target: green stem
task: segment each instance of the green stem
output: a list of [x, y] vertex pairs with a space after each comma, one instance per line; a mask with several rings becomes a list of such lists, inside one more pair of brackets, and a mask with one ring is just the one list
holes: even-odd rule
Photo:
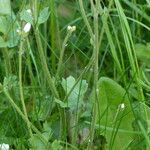
[[60, 54], [60, 58], [59, 59], [57, 71], [56, 75], [56, 79], [58, 79], [60, 75], [60, 73], [62, 66], [63, 62], [63, 58], [65, 50], [68, 40], [72, 33], [73, 32], [68, 32], [63, 42], [62, 47]]
[[[51, 47], [54, 52], [55, 52], [56, 46], [56, 27], [55, 12], [55, 1], [54, 0], [50, 0], [50, 8], [51, 12], [50, 17], [50, 34], [51, 40], [50, 38], [51, 43]], [[56, 66], [56, 59], [54, 54], [53, 52], [51, 56], [52, 66], [52, 67], [55, 72]]]
[[93, 32], [87, 17], [83, 6], [83, 1], [81, 0], [79, 0], [79, 4], [81, 11], [82, 16], [85, 23], [87, 27], [89, 33], [92, 39], [93, 39]]
[[23, 45], [23, 40], [21, 40], [19, 51], [19, 82], [20, 96], [21, 101], [23, 109], [24, 115], [25, 113], [26, 120], [28, 120], [27, 123], [28, 128], [30, 137], [32, 137], [32, 132], [28, 118], [28, 117], [25, 104], [24, 99], [23, 89], [22, 80], [22, 59]]
[[93, 42], [94, 40], [93, 48], [93, 52], [95, 60], [94, 67], [94, 91], [95, 95], [94, 99], [93, 114], [92, 120], [91, 123], [90, 136], [90, 140], [88, 145], [88, 149], [92, 149], [93, 145], [94, 134], [95, 132], [95, 127], [97, 114], [98, 98], [98, 84], [97, 86], [98, 80], [98, 64], [99, 48], [99, 36], [98, 21], [98, 16], [99, 12], [98, 7], [98, 2], [97, 0], [95, 5], [94, 6], [93, 1], [91, 1], [91, 4], [94, 17], [94, 23], [93, 21], [94, 27], [94, 37]]
[[47, 62], [46, 61], [46, 57], [45, 57], [42, 45], [41, 40], [39, 36], [39, 32], [37, 28], [35, 31], [35, 36], [37, 44], [38, 49], [41, 62], [43, 67], [42, 68], [44, 72], [46, 75], [48, 83], [50, 87], [51, 91], [54, 96], [54, 97], [59, 99], [59, 95], [53, 80], [48, 68]]
[[8, 51], [8, 49], [6, 48], [3, 49], [3, 54], [5, 66], [5, 72], [7, 77], [9, 74], [11, 74], [11, 65], [9, 56]]

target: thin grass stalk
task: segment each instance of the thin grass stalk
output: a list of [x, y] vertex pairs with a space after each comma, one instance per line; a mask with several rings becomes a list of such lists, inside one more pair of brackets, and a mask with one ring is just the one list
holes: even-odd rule
[[[74, 128], [72, 132], [72, 138], [71, 138], [73, 146], [74, 145], [76, 145], [77, 136], [78, 132], [78, 128], [79, 114], [80, 112], [79, 107], [78, 103], [79, 104], [80, 95], [81, 93], [80, 92], [81, 90], [79, 90], [77, 104], [76, 111], [74, 117], [71, 118], [74, 119], [72, 127]], [[82, 79], [80, 82], [80, 89], [81, 89], [82, 83]]]
[[[119, 40], [119, 39], [115, 30], [116, 30], [112, 20], [110, 16], [109, 15], [109, 19], [111, 23], [111, 27], [112, 26], [115, 37], [118, 47], [119, 51], [120, 60], [121, 64], [120, 62], [122, 70], [123, 71], [121, 75], [123, 75], [125, 72], [125, 66], [122, 52], [121, 47]], [[123, 79], [125, 86], [126, 84], [126, 78], [124, 75]]]
[[38, 80], [39, 85], [41, 86], [40, 80], [38, 67], [36, 61], [34, 54], [33, 54], [29, 40], [29, 38], [25, 39], [27, 40], [27, 44], [29, 52], [28, 52], [31, 58], [32, 62], [34, 65], [36, 72]]
[[121, 25], [124, 38], [126, 45], [125, 44], [126, 48], [127, 51], [128, 55], [128, 56], [132, 71], [132, 75], [136, 74], [135, 75], [135, 81], [137, 85], [137, 88], [140, 94], [141, 100], [141, 101], [145, 101], [144, 100], [143, 90], [139, 82], [140, 77], [139, 73], [139, 69], [136, 56], [134, 48], [134, 44], [133, 43], [131, 34], [130, 30], [125, 14], [123, 12], [120, 2], [117, 0], [115, 0], [115, 3], [118, 9], [117, 9], [119, 16]]
[[102, 21], [104, 25], [105, 29], [105, 32], [107, 36], [109, 45], [110, 45], [111, 52], [114, 60], [119, 73], [123, 74], [123, 73], [122, 66], [121, 68], [120, 62], [118, 58], [118, 55], [117, 54], [115, 45], [113, 41], [112, 35], [111, 35], [109, 27], [106, 18], [107, 20], [107, 15], [106, 17], [107, 13], [106, 15], [102, 16]]
[[[144, 101], [144, 96], [142, 86], [140, 82], [140, 76], [138, 64], [136, 56], [134, 47], [134, 43], [133, 43], [131, 34], [129, 26], [125, 15], [122, 10], [122, 8], [118, 0], [115, 0], [116, 6], [119, 8], [117, 9], [120, 17], [120, 22], [122, 26], [122, 30], [124, 38], [126, 44], [126, 48], [127, 50], [130, 63], [132, 71], [132, 75], [135, 75], [135, 81], [137, 86], [137, 90], [139, 91], [141, 101]], [[145, 107], [144, 109], [145, 113], [147, 119], [148, 121], [148, 115]]]
[[[56, 49], [56, 18], [55, 13], [56, 15], [55, 8], [55, 0], [50, 0], [50, 8], [51, 12], [50, 17], [50, 34], [51, 40], [50, 38], [51, 43], [51, 47], [54, 52]], [[52, 52], [51, 59], [53, 71], [57, 70], [56, 69], [56, 58], [54, 54]]]
[[93, 141], [95, 129], [96, 118], [97, 108], [96, 104], [98, 99], [97, 98], [98, 90], [97, 86], [98, 78], [98, 61], [99, 45], [99, 39], [98, 22], [98, 3], [96, 0], [96, 8], [94, 5], [92, 1], [91, 0], [91, 5], [94, 17], [94, 23], [93, 21], [94, 27], [94, 34], [91, 27], [89, 23], [84, 9], [82, 0], [79, 0], [79, 3], [81, 11], [82, 16], [85, 23], [88, 29], [88, 31], [90, 35], [92, 42], [93, 46], [93, 50], [94, 66], [94, 87], [95, 95], [95, 99], [93, 107], [93, 115], [91, 124], [90, 133], [90, 138], [88, 146], [88, 149], [91, 149], [93, 145]]
[[145, 138], [147, 145], [146, 150], [149, 150], [150, 148], [150, 139], [148, 134], [147, 133], [147, 132], [143, 126], [141, 122], [141, 121], [138, 120], [138, 124], [140, 128], [142, 133]]
[[[117, 0], [115, 0], [116, 5], [118, 9], [117, 10], [120, 18], [120, 22], [122, 27], [122, 30], [124, 38], [126, 45], [126, 47], [130, 63], [132, 71], [132, 75], [135, 75], [135, 80], [137, 87], [138, 93], [139, 91], [141, 101], [144, 101], [144, 96], [142, 86], [140, 82], [140, 73], [137, 60], [135, 52], [134, 45], [131, 34], [130, 30], [125, 14], [123, 12], [120, 2]], [[146, 107], [144, 107], [144, 111], [146, 116], [146, 120], [148, 120], [148, 114], [146, 110]]]

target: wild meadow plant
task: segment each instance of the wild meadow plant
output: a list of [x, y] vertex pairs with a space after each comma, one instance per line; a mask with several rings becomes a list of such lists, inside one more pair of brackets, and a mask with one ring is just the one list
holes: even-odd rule
[[149, 37], [150, 31], [149, 22], [150, 4], [149, 0], [142, 1], [138, 0], [43, 0], [34, 0], [30, 1], [22, 0], [0, 0], [0, 101], [0, 150], [7, 150], [11, 149], [20, 150], [24, 150], [28, 149], [33, 150], [92, 150], [149, 150], [150, 148], [150, 77], [150, 44]]

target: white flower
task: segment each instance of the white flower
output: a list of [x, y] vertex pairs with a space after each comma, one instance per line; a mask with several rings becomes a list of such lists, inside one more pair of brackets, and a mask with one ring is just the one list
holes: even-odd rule
[[72, 32], [76, 30], [76, 26], [72, 26]]
[[119, 106], [123, 109], [125, 108], [125, 104], [123, 103]]
[[119, 103], [119, 108], [122, 110], [124, 110], [125, 106], [124, 102], [123, 104], [122, 102], [120, 105]]
[[76, 26], [68, 26], [67, 29], [69, 32], [74, 32], [76, 30]]
[[31, 9], [27, 9], [26, 11], [31, 15], [32, 13]]
[[16, 32], [19, 33], [21, 32], [20, 29], [17, 29]]
[[29, 32], [31, 28], [31, 24], [29, 22], [24, 26], [23, 30], [25, 33]]
[[70, 26], [68, 26], [67, 29], [69, 31], [73, 28]]
[[4, 143], [2, 144], [0, 144], [0, 150], [9, 150], [9, 145]]

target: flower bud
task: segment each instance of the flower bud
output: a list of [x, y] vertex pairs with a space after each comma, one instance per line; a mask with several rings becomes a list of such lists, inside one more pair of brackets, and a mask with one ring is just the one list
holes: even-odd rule
[[74, 32], [76, 30], [76, 26], [68, 26], [67, 29], [67, 31], [72, 32]]

